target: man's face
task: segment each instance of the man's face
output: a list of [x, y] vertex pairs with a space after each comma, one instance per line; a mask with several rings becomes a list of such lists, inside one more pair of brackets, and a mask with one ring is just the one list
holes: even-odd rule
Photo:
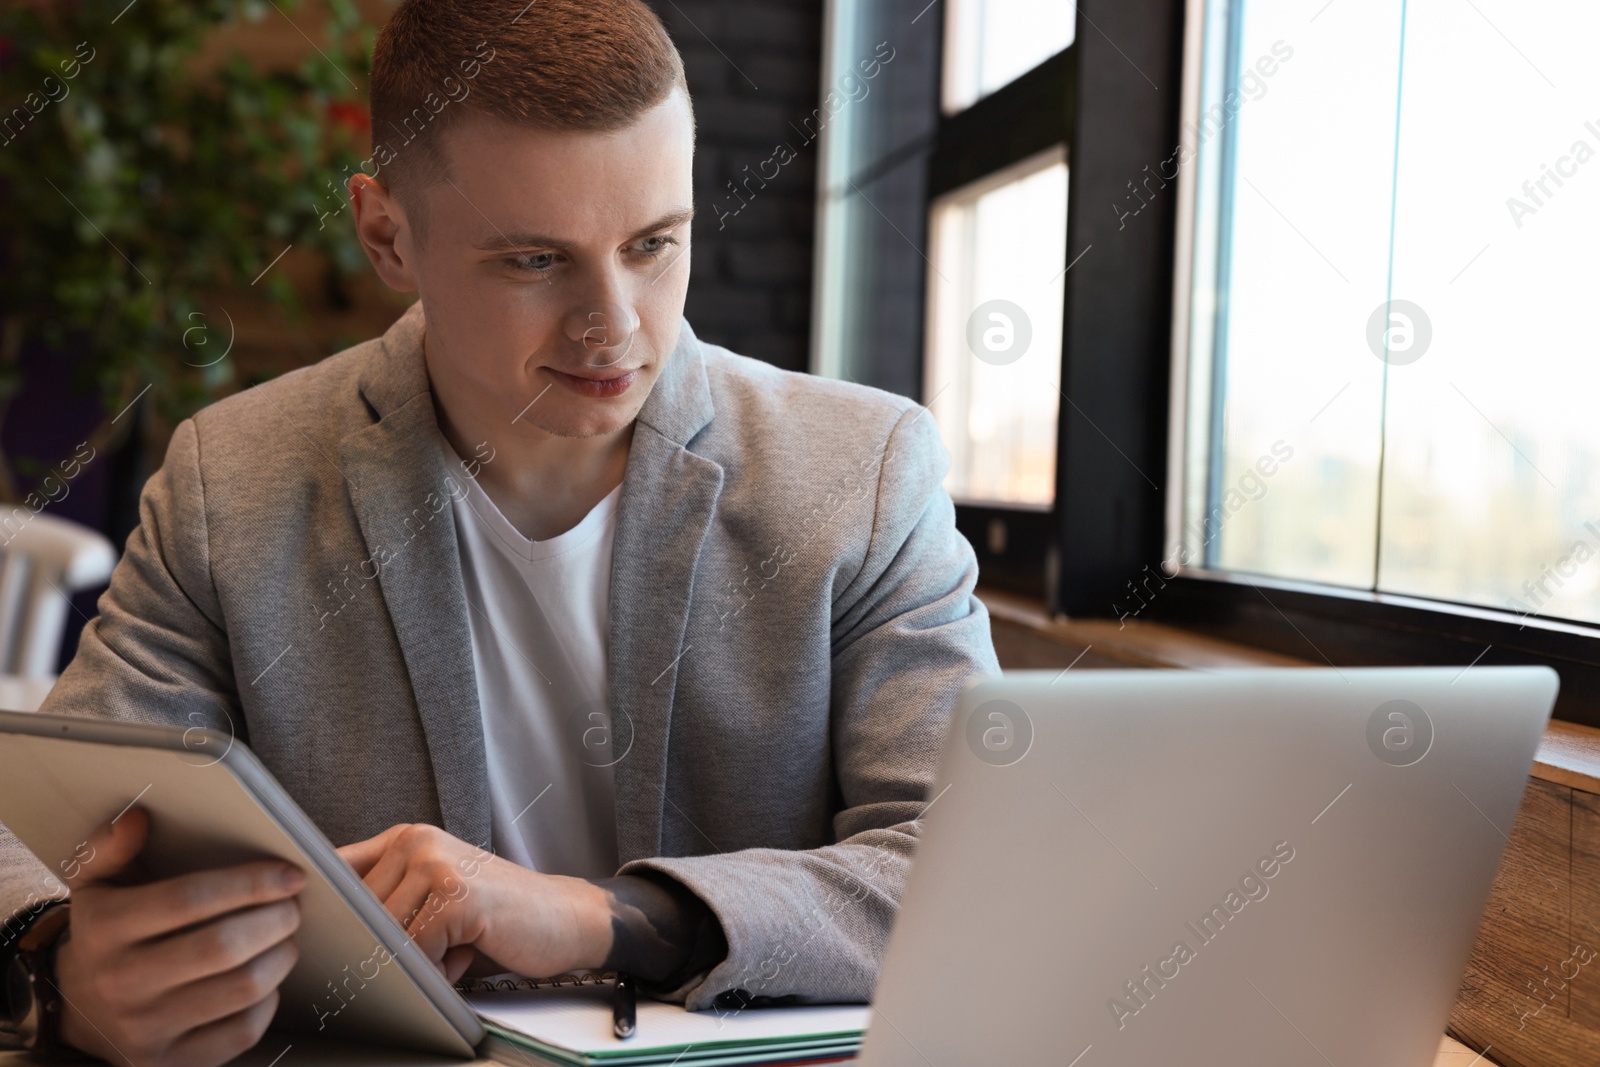
[[476, 115], [449, 130], [442, 140], [451, 178], [423, 190], [428, 214], [425, 248], [417, 248], [406, 227], [396, 237], [395, 252], [423, 298], [427, 323], [426, 357], [435, 393], [455, 423], [504, 417], [562, 437], [612, 434], [633, 422], [677, 341], [689, 274], [693, 135], [687, 98], [676, 91], [622, 131], [608, 133], [535, 131]]

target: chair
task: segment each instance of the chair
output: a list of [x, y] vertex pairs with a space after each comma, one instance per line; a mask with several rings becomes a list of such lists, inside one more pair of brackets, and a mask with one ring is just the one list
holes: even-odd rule
[[30, 703], [33, 711], [53, 683], [72, 593], [107, 583], [118, 559], [113, 543], [101, 533], [81, 524], [21, 507], [0, 508], [0, 618], [0, 706], [16, 709], [19, 703]]

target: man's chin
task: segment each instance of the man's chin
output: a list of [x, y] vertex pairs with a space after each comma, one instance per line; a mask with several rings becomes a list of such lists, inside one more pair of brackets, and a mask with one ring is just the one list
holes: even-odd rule
[[586, 438], [612, 435], [627, 428], [637, 418], [638, 408], [630, 405], [626, 410], [600, 412], [564, 413], [559, 417], [548, 419], [535, 419], [532, 412], [524, 416], [522, 420], [553, 436], [568, 438]]

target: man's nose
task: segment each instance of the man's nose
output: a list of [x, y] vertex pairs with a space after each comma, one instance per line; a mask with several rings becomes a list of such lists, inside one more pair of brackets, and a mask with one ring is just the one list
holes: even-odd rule
[[620, 354], [626, 352], [639, 325], [639, 318], [630, 305], [616, 300], [601, 300], [577, 306], [568, 317], [567, 332], [570, 338], [582, 345], [586, 358], [592, 363], [602, 364], [620, 358]]

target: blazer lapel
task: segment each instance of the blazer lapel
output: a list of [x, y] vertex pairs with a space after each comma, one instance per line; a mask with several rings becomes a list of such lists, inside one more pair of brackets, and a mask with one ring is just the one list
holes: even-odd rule
[[628, 746], [614, 767], [619, 858], [622, 863], [659, 854], [667, 773], [668, 741], [678, 669], [694, 649], [683, 646], [695, 570], [723, 481], [722, 467], [684, 447], [712, 417], [710, 391], [699, 343], [685, 320], [676, 347], [636, 421], [618, 506], [609, 597], [610, 633], [608, 676], [614, 743]]
[[398, 638], [424, 730], [444, 829], [462, 840], [487, 847], [491, 844], [486, 753], [452, 507], [453, 473], [446, 470], [422, 354], [422, 315], [419, 301], [382, 338], [382, 352], [372, 355], [361, 388], [380, 420], [343, 438], [340, 448], [351, 500], [364, 538], [379, 570], [379, 586]]
[[[373, 554], [389, 550], [378, 582], [399, 639], [427, 740], [445, 830], [464, 840], [488, 846], [490, 833], [486, 754], [451, 502], [422, 351], [423, 319], [419, 301], [389, 329], [363, 375], [362, 390], [379, 421], [344, 437], [340, 455], [363, 536]], [[667, 747], [678, 666], [694, 650], [683, 645], [697, 563], [722, 484], [722, 467], [685, 447], [714, 414], [704, 357], [688, 321], [681, 321], [679, 340], [636, 421], [618, 506], [609, 597], [608, 681], [614, 742], [626, 751], [614, 766], [619, 862], [659, 854], [666, 783]]]

